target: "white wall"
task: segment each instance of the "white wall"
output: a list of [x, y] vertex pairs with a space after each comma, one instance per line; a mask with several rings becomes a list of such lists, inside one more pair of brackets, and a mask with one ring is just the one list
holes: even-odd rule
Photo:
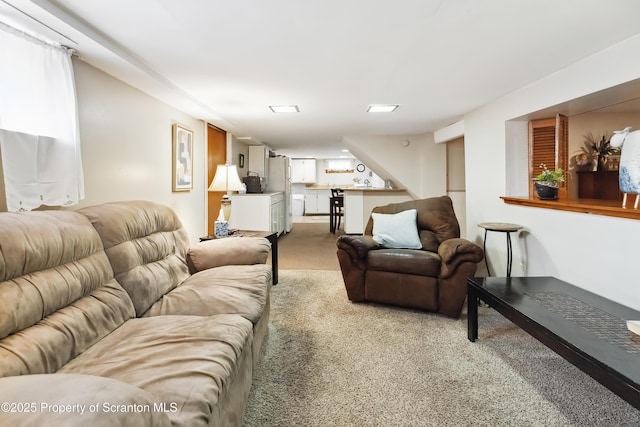
[[[446, 146], [442, 144], [434, 144], [433, 134], [425, 134], [423, 135], [395, 135], [373, 136], [348, 136], [343, 139], [343, 143], [353, 155], [369, 167], [383, 180], [390, 179], [394, 182], [394, 188], [404, 188], [415, 198], [421, 198], [439, 196], [446, 194]], [[407, 146], [405, 141], [410, 142]]]
[[447, 166], [446, 170], [447, 178], [447, 194], [452, 200], [454, 210], [460, 226], [460, 237], [466, 238], [466, 201], [465, 178], [464, 147], [464, 138], [458, 138], [444, 143], [446, 150]]
[[[206, 234], [206, 185], [205, 126], [203, 122], [186, 115], [130, 86], [79, 60], [73, 59], [79, 108], [79, 118], [85, 181], [85, 199], [73, 209], [109, 201], [144, 199], [166, 204], [176, 211], [188, 232], [192, 242], [196, 242], [199, 236]], [[172, 192], [172, 123], [179, 123], [194, 131], [194, 188], [188, 192]]]
[[[640, 310], [640, 288], [635, 279], [637, 275], [637, 252], [634, 248], [640, 237], [640, 221], [536, 208], [507, 205], [499, 198], [506, 193], [507, 146], [505, 123], [509, 120], [613, 86], [640, 78], [640, 55], [634, 54], [640, 50], [640, 36], [635, 36], [470, 113], [465, 116], [465, 143], [467, 206], [467, 237], [482, 245], [482, 235], [476, 223], [487, 221], [503, 221], [521, 224], [526, 228], [514, 242], [513, 275], [554, 276]], [[506, 245], [504, 234], [490, 233], [487, 249], [492, 269], [504, 275], [506, 264]]]
[[[249, 146], [245, 143], [238, 139], [234, 136], [232, 136], [231, 139], [232, 140], [230, 154], [228, 157], [228, 161], [232, 164], [236, 165], [238, 169], [238, 174], [241, 179], [247, 176], [249, 163]], [[241, 168], [239, 164], [239, 156], [241, 153], [244, 157], [244, 166]]]

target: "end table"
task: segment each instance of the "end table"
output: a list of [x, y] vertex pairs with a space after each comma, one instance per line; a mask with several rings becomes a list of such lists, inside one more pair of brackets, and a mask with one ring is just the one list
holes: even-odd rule
[[486, 222], [478, 224], [478, 227], [486, 229], [485, 230], [483, 248], [484, 252], [485, 262], [487, 269], [488, 276], [491, 276], [486, 249], [487, 232], [489, 231], [506, 233], [507, 243], [507, 277], [511, 277], [512, 259], [512, 245], [510, 235], [510, 233], [519, 231], [523, 226], [516, 224], [497, 222]]

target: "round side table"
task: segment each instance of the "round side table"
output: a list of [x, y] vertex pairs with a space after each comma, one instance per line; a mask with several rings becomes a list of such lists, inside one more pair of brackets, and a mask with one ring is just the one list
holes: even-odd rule
[[483, 247], [488, 276], [491, 276], [486, 249], [487, 234], [489, 231], [505, 233], [507, 242], [507, 277], [511, 277], [512, 262], [513, 258], [512, 251], [512, 246], [510, 234], [520, 230], [524, 227], [517, 224], [498, 222], [485, 222], [478, 224], [478, 227], [483, 228], [485, 230]]

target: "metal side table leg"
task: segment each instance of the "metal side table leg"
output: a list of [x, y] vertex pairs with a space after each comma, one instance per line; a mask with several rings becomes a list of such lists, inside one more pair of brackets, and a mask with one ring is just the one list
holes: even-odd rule
[[510, 236], [510, 232], [506, 232], [507, 244], [507, 277], [511, 277], [512, 264], [513, 258], [512, 248], [512, 244]]
[[488, 276], [491, 276], [487, 254], [486, 249], [486, 245], [488, 229], [485, 228], [484, 238], [483, 243], [483, 248], [484, 258]]

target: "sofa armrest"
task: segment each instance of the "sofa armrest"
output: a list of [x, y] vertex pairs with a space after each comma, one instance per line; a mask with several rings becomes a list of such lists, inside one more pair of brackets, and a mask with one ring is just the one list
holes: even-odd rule
[[373, 240], [372, 236], [366, 235], [342, 235], [338, 237], [337, 244], [338, 249], [341, 249], [348, 253], [353, 262], [364, 261], [366, 260], [368, 252], [371, 250], [377, 249], [381, 247], [378, 243]]
[[214, 239], [198, 243], [190, 247], [187, 256], [189, 267], [192, 273], [208, 269], [226, 265], [243, 265], [262, 264], [266, 262], [271, 248], [271, 244], [266, 238], [260, 237], [231, 237], [223, 239]]
[[460, 238], [456, 238], [443, 241], [438, 248], [438, 253], [442, 260], [440, 276], [442, 278], [447, 278], [454, 274], [458, 266], [465, 262], [470, 262], [477, 263], [481, 261], [484, 256], [482, 248], [476, 244], [468, 240]]
[[36, 374], [0, 378], [0, 401], [2, 405], [0, 412], [0, 425], [23, 426], [45, 425], [76, 426], [113, 426], [118, 425], [170, 427], [172, 422], [162, 408], [174, 412], [179, 410], [175, 402], [162, 402], [146, 391], [132, 385], [113, 379], [96, 376], [79, 374]]

